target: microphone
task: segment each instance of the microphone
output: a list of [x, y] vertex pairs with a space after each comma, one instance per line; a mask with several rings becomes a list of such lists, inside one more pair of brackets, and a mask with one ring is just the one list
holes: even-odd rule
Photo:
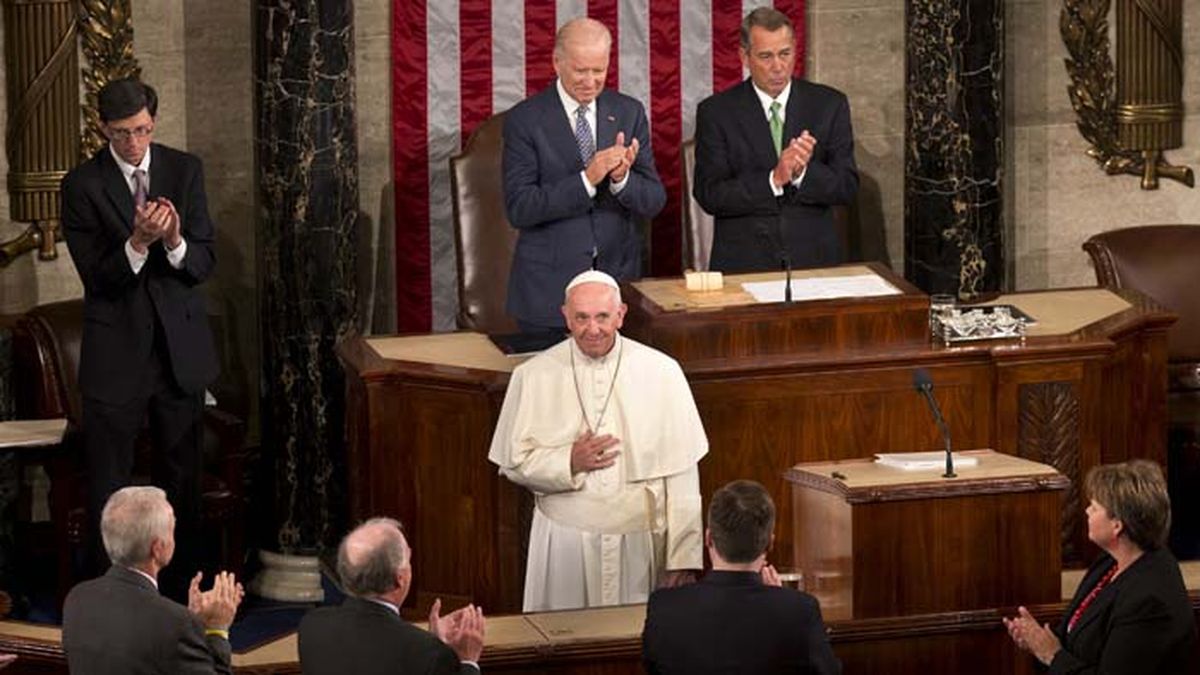
[[780, 258], [780, 265], [785, 274], [785, 279], [784, 302], [790, 305], [793, 301], [791, 283], [792, 272], [789, 252], [784, 234], [785, 230], [784, 225], [784, 198], [782, 197], [776, 199], [778, 210], [776, 221], [776, 234], [778, 242], [778, 250]]
[[944, 478], [956, 478], [953, 468], [951, 437], [940, 407], [932, 393], [933, 387], [933, 381], [928, 371], [923, 368], [917, 368], [913, 375], [913, 387], [923, 395], [934, 417], [936, 423], [943, 437], [946, 457]]
[[792, 273], [790, 258], [783, 235], [782, 211], [779, 212], [776, 222], [776, 226], [773, 231], [769, 229], [759, 230], [769, 247], [774, 247], [779, 258], [779, 268], [785, 274], [784, 303], [789, 304], [793, 303], [793, 297], [791, 285]]

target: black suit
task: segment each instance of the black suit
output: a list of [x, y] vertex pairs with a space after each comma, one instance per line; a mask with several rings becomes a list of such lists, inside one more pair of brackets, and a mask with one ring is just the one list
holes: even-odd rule
[[153, 143], [151, 147], [149, 198], [168, 197], [178, 210], [187, 247], [181, 270], [170, 266], [162, 241], [150, 245], [144, 266], [135, 275], [124, 250], [133, 228], [134, 200], [128, 184], [107, 146], [68, 174], [62, 184], [63, 223], [68, 247], [84, 286], [84, 317], [78, 383], [83, 396], [83, 437], [88, 466], [93, 528], [107, 496], [130, 482], [134, 443], [148, 416], [155, 447], [154, 481], [165, 489], [179, 519], [181, 553], [178, 567], [190, 566], [188, 544], [193, 538], [199, 516], [202, 453], [200, 425], [204, 388], [217, 374], [217, 359], [200, 284], [211, 275], [214, 265], [214, 229], [208, 215], [201, 163], [195, 156]]
[[701, 101], [696, 113], [696, 162], [693, 194], [701, 206], [715, 218], [710, 269], [731, 272], [779, 269], [781, 240], [795, 268], [841, 264], [845, 259], [840, 233], [835, 230], [831, 206], [852, 204], [858, 189], [858, 176], [853, 154], [853, 138], [848, 101], [844, 94], [832, 88], [798, 79], [792, 81], [784, 120], [783, 145], [807, 130], [818, 141], [799, 188], [787, 183], [780, 198], [773, 195], [769, 175], [778, 162], [767, 117], [750, 79]]
[[148, 579], [127, 568], [113, 565], [104, 576], [76, 585], [67, 596], [63, 612], [62, 641], [72, 675], [110, 675], [230, 673], [230, 645], [223, 637], [206, 636], [202, 625], [185, 607], [162, 596]]
[[298, 636], [300, 664], [305, 675], [346, 675], [449, 674], [477, 675], [479, 671], [471, 665], [461, 663], [453, 650], [433, 635], [410, 624], [389, 608], [369, 600], [349, 597], [340, 606], [318, 608], [306, 614], [300, 625]]
[[1091, 566], [1080, 585], [1056, 632], [1064, 646], [1050, 664], [1050, 672], [1060, 675], [1098, 673], [1109, 675], [1169, 675], [1196, 672], [1192, 659], [1195, 650], [1196, 628], [1192, 609], [1177, 561], [1168, 550], [1161, 549], [1145, 553], [1101, 591], [1083, 613], [1072, 631], [1067, 632], [1067, 624], [1079, 605], [1100, 579], [1116, 562], [1111, 556], [1104, 555]]
[[509, 221], [519, 232], [509, 279], [507, 312], [520, 321], [542, 327], [564, 327], [560, 310], [566, 285], [576, 275], [591, 268], [593, 252], [597, 255], [595, 267], [621, 281], [640, 277], [642, 243], [636, 222], [654, 217], [665, 203], [665, 192], [654, 166], [647, 119], [639, 101], [611, 90], [603, 90], [594, 103], [596, 115], [596, 151], [612, 146], [618, 133], [623, 132], [626, 145], [637, 139], [641, 147], [622, 190], [614, 195], [608, 178], [595, 187], [595, 197], [589, 197], [580, 174], [585, 168], [574, 134], [573, 122], [568, 119], [555, 83], [509, 110], [504, 121], [503, 181], [506, 210]]
[[817, 602], [812, 596], [795, 590], [764, 585], [757, 573], [711, 571], [697, 584], [657, 590], [650, 596], [643, 636], [643, 664], [649, 674], [769, 674], [773, 673], [836, 674], [841, 672], [841, 665], [832, 652]]

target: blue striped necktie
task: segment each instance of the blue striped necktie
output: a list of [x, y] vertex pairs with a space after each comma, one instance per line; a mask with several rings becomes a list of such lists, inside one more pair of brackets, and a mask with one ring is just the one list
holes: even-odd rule
[[580, 153], [582, 159], [585, 166], [589, 164], [595, 152], [595, 142], [593, 139], [591, 129], [586, 117], [588, 110], [588, 105], [581, 105], [576, 109], [575, 137]]

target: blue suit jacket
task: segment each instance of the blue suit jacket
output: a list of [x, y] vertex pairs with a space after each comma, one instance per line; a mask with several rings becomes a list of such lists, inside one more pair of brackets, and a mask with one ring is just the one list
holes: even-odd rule
[[505, 117], [503, 171], [506, 213], [510, 222], [519, 232], [509, 280], [507, 312], [521, 321], [544, 326], [564, 326], [560, 310], [565, 286], [576, 274], [591, 268], [593, 249], [597, 254], [597, 268], [621, 280], [638, 278], [641, 267], [641, 244], [636, 221], [653, 217], [665, 204], [665, 193], [654, 165], [647, 120], [642, 106], [636, 99], [605, 89], [597, 99], [597, 150], [612, 146], [619, 131], [624, 133], [627, 145], [636, 137], [641, 147], [622, 192], [613, 195], [607, 179], [596, 186], [595, 198], [589, 197], [579, 174], [585, 168], [575, 140], [573, 126], [564, 111], [554, 84], [514, 107]]

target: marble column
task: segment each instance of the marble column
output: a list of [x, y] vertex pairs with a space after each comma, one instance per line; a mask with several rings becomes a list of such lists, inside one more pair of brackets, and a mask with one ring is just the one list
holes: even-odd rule
[[929, 293], [955, 293], [964, 298], [983, 292], [1001, 289], [1004, 283], [1002, 188], [1004, 156], [1003, 133], [1004, 8], [1002, 0], [906, 0], [906, 50], [905, 277]]
[[344, 526], [344, 380], [334, 347], [353, 330], [356, 319], [356, 232], [358, 224], [358, 190], [355, 104], [353, 3], [337, 0], [256, 0], [254, 12], [255, 138], [257, 162], [257, 258], [262, 366], [262, 443], [265, 483], [261, 491], [273, 495], [277, 549], [288, 554], [311, 554], [336, 541]]

